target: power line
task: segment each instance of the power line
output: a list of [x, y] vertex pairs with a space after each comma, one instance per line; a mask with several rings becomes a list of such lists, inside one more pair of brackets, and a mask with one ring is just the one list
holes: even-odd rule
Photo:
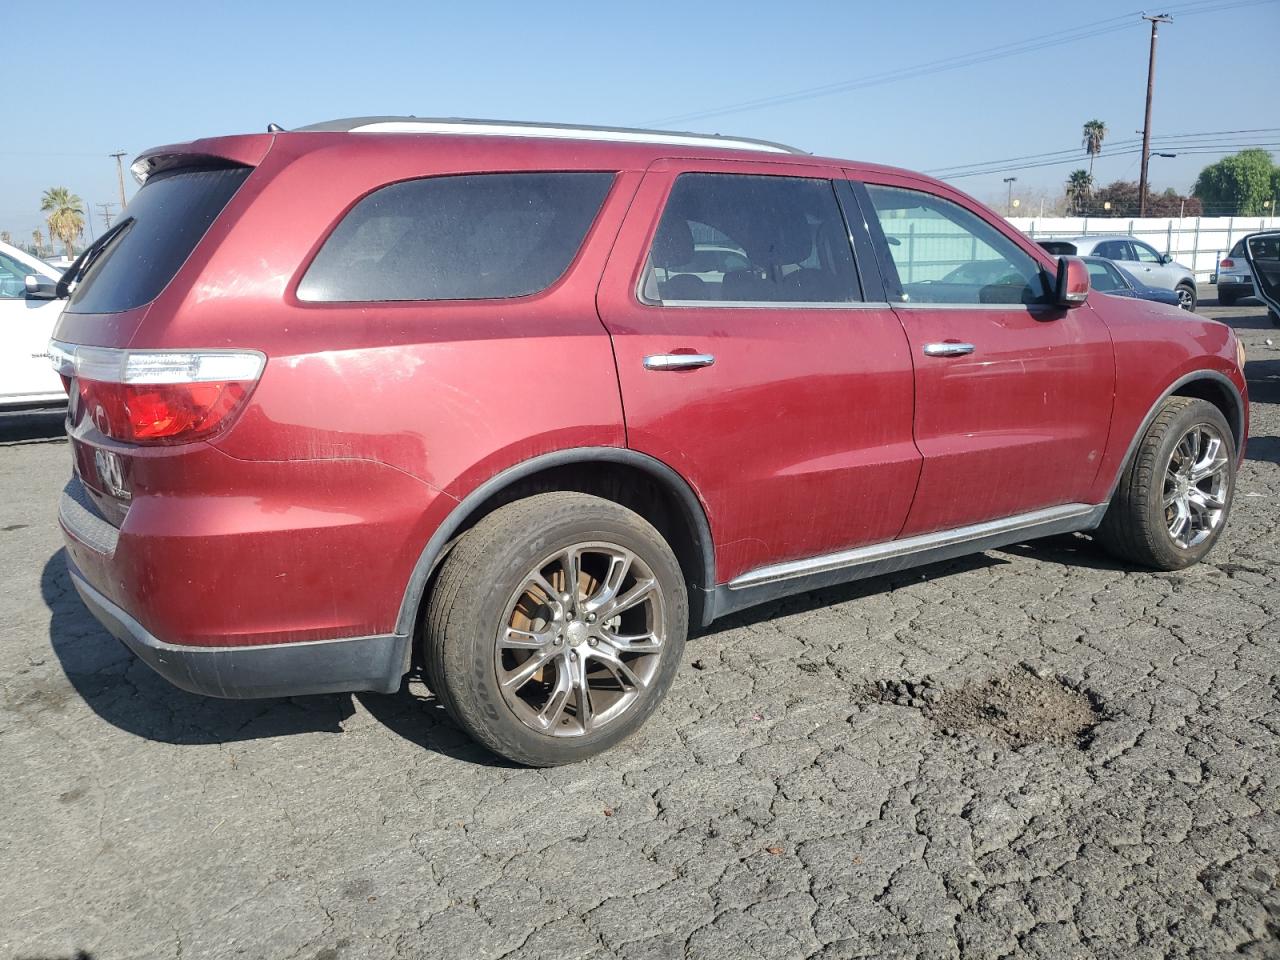
[[[1274, 135], [1280, 132], [1280, 127], [1209, 131], [1152, 136], [1152, 140], [1159, 141], [1176, 149], [1189, 144], [1185, 141], [1206, 140], [1213, 137]], [[957, 170], [1052, 157], [1064, 157], [1083, 161], [1082, 147], [1071, 147], [1054, 151], [951, 165], [923, 171], [932, 175]], [[1125, 140], [1112, 141], [1109, 145], [1113, 154], [1115, 147], [1140, 144], [1140, 138], [1130, 138]], [[1215, 140], [1208, 143], [1215, 144], [1219, 142]]]
[[[786, 104], [877, 85], [915, 78], [1089, 39], [1131, 28], [1133, 19], [1141, 15], [1142, 11], [1133, 11], [1122, 15], [1097, 21], [1088, 25], [1047, 35], [1041, 35], [939, 60], [842, 81], [765, 96], [717, 107], [659, 118], [641, 124], [647, 126], [680, 123]], [[1182, 16], [1192, 16], [1275, 2], [1279, 0], [1229, 0], [1218, 2], [1174, 4], [1168, 10]]]
[[[1023, 170], [1065, 165], [1081, 162], [1079, 156], [1024, 164], [952, 173], [934, 174], [942, 179], [952, 180], [975, 176], [1005, 173]], [[1179, 155], [1224, 154], [1249, 148], [1273, 150], [1280, 147], [1280, 142], [1212, 144], [1199, 144], [1176, 148]], [[1143, 150], [1138, 146], [1130, 149], [1109, 151], [1098, 154], [1099, 157], [1139, 156]]]
[[[963, 174], [999, 173], [1014, 169], [1070, 163], [1084, 163], [1084, 157], [1075, 149], [1022, 156], [932, 169], [924, 172], [934, 176], [945, 177]], [[1227, 144], [1217, 139], [1205, 139], [1211, 135], [1206, 134], [1196, 139], [1157, 144], [1162, 148], [1188, 153], [1193, 147], [1206, 147], [1215, 148], [1228, 145], [1242, 149], [1267, 146], [1267, 140], [1255, 139]], [[1136, 149], [1141, 143], [1140, 139], [1116, 142], [1096, 155], [1101, 158], [1125, 155], [1140, 152]], [[1021, 166], [1004, 166], [1010, 164]]]

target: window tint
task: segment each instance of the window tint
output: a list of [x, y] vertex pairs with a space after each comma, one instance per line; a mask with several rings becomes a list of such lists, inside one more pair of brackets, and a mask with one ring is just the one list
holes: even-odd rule
[[1131, 246], [1135, 252], [1137, 261], [1146, 263], [1157, 264], [1162, 264], [1162, 259], [1156, 251], [1147, 245], [1136, 242], [1132, 242]]
[[395, 301], [509, 298], [536, 293], [550, 286], [564, 273], [577, 252], [609, 189], [614, 174], [590, 172], [556, 172], [443, 176], [391, 184], [365, 197], [348, 213], [325, 242], [300, 283], [297, 297], [306, 301]]
[[0, 299], [22, 299], [25, 295], [25, 277], [37, 271], [8, 256], [0, 253]]
[[75, 313], [113, 313], [137, 307], [154, 300], [172, 279], [211, 224], [250, 173], [250, 168], [160, 172], [149, 179], [123, 211], [132, 221], [107, 246], [71, 294], [66, 310]]
[[842, 303], [860, 300], [860, 291], [846, 227], [830, 181], [804, 178], [692, 173], [679, 175], [673, 187], [654, 238], [643, 294], [650, 302], [709, 301], [721, 303]]
[[1244, 241], [1240, 240], [1235, 243], [1231, 248], [1228, 254], [1229, 257], [1241, 257], [1245, 256]]
[[984, 304], [1029, 304], [1047, 301], [1048, 288], [1038, 262], [991, 224], [959, 205], [942, 198], [913, 190], [870, 185], [866, 186], [901, 284], [903, 301], [917, 303]]

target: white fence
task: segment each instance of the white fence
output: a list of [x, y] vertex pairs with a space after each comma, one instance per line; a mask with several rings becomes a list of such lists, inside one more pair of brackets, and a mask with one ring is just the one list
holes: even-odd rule
[[1143, 240], [1161, 252], [1172, 254], [1175, 260], [1191, 268], [1200, 282], [1208, 281], [1216, 272], [1218, 263], [1236, 241], [1248, 234], [1262, 230], [1280, 229], [1280, 217], [1220, 217], [1150, 218], [1052, 217], [1038, 218], [1018, 217], [1009, 219], [1010, 223], [1036, 240], [1087, 235], [1113, 234], [1130, 235]]

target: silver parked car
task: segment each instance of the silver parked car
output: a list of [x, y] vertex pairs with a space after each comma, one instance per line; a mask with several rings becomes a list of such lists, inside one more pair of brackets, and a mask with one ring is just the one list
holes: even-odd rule
[[1219, 303], [1224, 306], [1232, 306], [1240, 299], [1254, 294], [1253, 277], [1245, 249], [1245, 242], [1243, 238], [1232, 246], [1227, 255], [1219, 262], [1216, 280]]
[[1174, 261], [1171, 255], [1159, 253], [1147, 243], [1129, 236], [1119, 235], [1096, 235], [1039, 241], [1041, 246], [1055, 255], [1092, 256], [1104, 258], [1120, 264], [1145, 285], [1168, 290], [1177, 294], [1180, 307], [1193, 312], [1196, 305], [1196, 287], [1194, 274], [1191, 269]]

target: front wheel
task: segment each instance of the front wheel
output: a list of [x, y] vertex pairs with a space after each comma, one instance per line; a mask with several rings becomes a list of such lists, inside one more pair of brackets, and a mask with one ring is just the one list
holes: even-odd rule
[[1182, 283], [1175, 288], [1175, 292], [1178, 298], [1179, 306], [1183, 309], [1192, 312], [1196, 310], [1196, 291], [1193, 285]]
[[640, 727], [665, 695], [679, 664], [687, 632], [688, 604], [684, 576], [670, 547], [654, 527], [637, 514], [610, 501], [577, 493], [555, 492], [532, 496], [497, 509], [464, 535], [443, 564], [427, 606], [424, 648], [428, 684], [456, 723], [492, 751], [519, 763], [547, 767], [584, 759], [612, 747]]
[[1204, 557], [1221, 536], [1229, 514], [1234, 488], [1236, 460], [1233, 436], [1223, 414], [1213, 404], [1198, 398], [1169, 397], [1144, 435], [1125, 471], [1096, 537], [1107, 550], [1124, 560], [1161, 570], [1177, 570], [1192, 565]]

